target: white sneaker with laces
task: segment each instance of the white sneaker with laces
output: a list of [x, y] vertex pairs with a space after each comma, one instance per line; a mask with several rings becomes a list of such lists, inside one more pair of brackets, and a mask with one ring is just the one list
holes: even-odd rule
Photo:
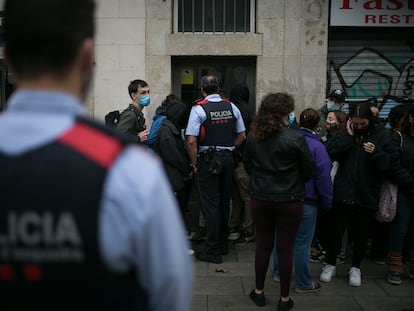
[[352, 286], [358, 287], [361, 286], [361, 273], [360, 269], [355, 267], [351, 267], [350, 271], [349, 272], [349, 285]]
[[336, 274], [336, 267], [332, 265], [327, 264], [327, 265], [322, 268], [322, 272], [320, 276], [320, 281], [323, 282], [330, 282], [333, 276], [334, 277]]

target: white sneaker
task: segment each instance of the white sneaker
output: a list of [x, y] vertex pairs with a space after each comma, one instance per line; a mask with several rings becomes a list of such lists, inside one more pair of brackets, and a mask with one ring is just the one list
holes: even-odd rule
[[231, 230], [228, 236], [228, 240], [232, 240], [233, 241], [239, 239], [240, 235], [240, 232], [239, 232], [232, 230]]
[[360, 269], [355, 267], [351, 267], [350, 271], [349, 272], [349, 284], [350, 286], [354, 286], [358, 287], [361, 286], [361, 273]]
[[323, 282], [330, 282], [333, 276], [334, 277], [336, 274], [336, 267], [328, 264], [322, 268], [322, 272], [320, 276], [320, 281]]

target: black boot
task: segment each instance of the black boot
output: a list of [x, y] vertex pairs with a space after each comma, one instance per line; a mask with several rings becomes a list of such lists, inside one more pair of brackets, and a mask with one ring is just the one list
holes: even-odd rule
[[249, 296], [257, 306], [265, 306], [266, 302], [265, 301], [265, 297], [263, 291], [261, 294], [257, 294], [253, 288]]
[[286, 302], [285, 302], [281, 300], [279, 300], [278, 309], [278, 311], [287, 311], [292, 309], [294, 305], [294, 304], [293, 300], [289, 298], [290, 299]]

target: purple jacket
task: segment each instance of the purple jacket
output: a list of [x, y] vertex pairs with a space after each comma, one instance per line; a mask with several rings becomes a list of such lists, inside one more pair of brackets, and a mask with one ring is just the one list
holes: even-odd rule
[[330, 173], [332, 168], [332, 163], [325, 147], [321, 141], [318, 135], [304, 128], [300, 128], [300, 132], [304, 135], [306, 142], [314, 160], [316, 169], [313, 177], [305, 184], [306, 192], [306, 200], [314, 202], [324, 211], [328, 211], [332, 208], [333, 186]]

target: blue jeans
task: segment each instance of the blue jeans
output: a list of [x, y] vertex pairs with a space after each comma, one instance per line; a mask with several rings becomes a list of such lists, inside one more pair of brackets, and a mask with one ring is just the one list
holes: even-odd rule
[[[294, 256], [294, 261], [296, 284], [296, 288], [307, 288], [312, 286], [312, 279], [310, 271], [310, 253], [311, 245], [315, 229], [318, 212], [318, 207], [305, 201], [303, 209], [303, 216], [295, 239]], [[278, 258], [276, 248], [273, 248], [273, 276], [279, 276], [278, 265]]]

